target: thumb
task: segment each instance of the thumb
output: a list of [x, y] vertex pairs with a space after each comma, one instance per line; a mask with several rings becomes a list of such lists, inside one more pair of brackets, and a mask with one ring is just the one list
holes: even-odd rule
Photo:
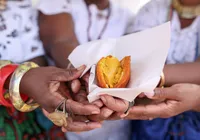
[[153, 95], [152, 99], [173, 99], [177, 98], [176, 94], [177, 96], [176, 89], [172, 87], [168, 87], [170, 88], [156, 88], [154, 91], [154, 97]]
[[57, 73], [53, 79], [57, 81], [64, 82], [66, 82], [78, 79], [82, 74], [84, 71], [86, 67], [87, 66], [83, 65], [78, 68], [76, 69], [69, 69], [63, 70], [65, 69], [60, 69], [59, 73], [58, 71]]

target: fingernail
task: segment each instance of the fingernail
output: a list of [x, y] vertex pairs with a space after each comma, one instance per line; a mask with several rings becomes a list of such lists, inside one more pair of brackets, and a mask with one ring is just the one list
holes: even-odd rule
[[79, 67], [78, 66], [77, 70], [80, 71], [85, 69], [85, 65], [83, 65]]
[[121, 120], [122, 119], [126, 117], [128, 115], [124, 114], [121, 114], [123, 115], [120, 115]]
[[98, 111], [93, 111], [92, 114], [95, 115], [101, 113]]
[[100, 97], [103, 102], [106, 103], [106, 101], [105, 97], [102, 96]]

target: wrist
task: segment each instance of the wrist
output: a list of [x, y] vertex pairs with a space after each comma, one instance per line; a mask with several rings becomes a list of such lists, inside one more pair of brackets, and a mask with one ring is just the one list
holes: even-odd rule
[[[34, 110], [40, 106], [36, 103], [32, 103], [32, 101], [30, 104], [26, 104], [23, 99], [22, 93], [21, 95], [21, 91], [25, 92], [27, 91], [23, 90], [20, 91], [20, 87], [24, 87], [28, 88], [30, 87], [27, 87], [28, 83], [32, 82], [30, 79], [24, 81], [27, 82], [23, 84], [23, 80], [21, 79], [25, 79], [27, 72], [31, 69], [38, 67], [38, 65], [32, 62], [26, 62], [22, 64], [18, 66], [18, 67], [14, 72], [12, 75], [10, 82], [9, 89], [10, 100], [13, 105], [18, 111], [25, 112], [29, 112]], [[36, 76], [33, 74], [35, 73], [30, 75], [29, 73], [28, 77], [29, 79], [29, 76], [32, 77]], [[29, 91], [27, 90], [31, 90], [30, 89], [26, 90]], [[27, 93], [26, 95], [28, 95]], [[22, 78], [23, 77], [25, 78]]]
[[33, 77], [34, 73], [34, 70], [38, 68], [33, 68], [29, 70], [22, 76], [20, 83], [20, 85], [19, 89], [20, 93], [24, 93], [25, 95], [29, 96], [29, 90], [27, 84], [30, 83], [29, 78], [32, 74]]

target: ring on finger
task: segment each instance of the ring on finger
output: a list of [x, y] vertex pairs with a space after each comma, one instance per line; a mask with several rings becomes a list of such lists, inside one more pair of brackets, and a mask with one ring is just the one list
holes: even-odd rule
[[85, 122], [87, 125], [90, 121], [91, 120], [86, 120]]
[[130, 101], [127, 109], [124, 113], [126, 116], [129, 114], [129, 109], [130, 111], [131, 107], [133, 107], [135, 103], [133, 100], [131, 103]]

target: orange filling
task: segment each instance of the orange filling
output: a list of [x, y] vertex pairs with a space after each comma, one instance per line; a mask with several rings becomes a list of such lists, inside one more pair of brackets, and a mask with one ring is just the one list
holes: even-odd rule
[[98, 62], [97, 67], [97, 77], [98, 85], [103, 88], [118, 88], [126, 86], [130, 78], [130, 56], [125, 57], [121, 62], [115, 57], [111, 56], [106, 56], [108, 57], [104, 57]]

